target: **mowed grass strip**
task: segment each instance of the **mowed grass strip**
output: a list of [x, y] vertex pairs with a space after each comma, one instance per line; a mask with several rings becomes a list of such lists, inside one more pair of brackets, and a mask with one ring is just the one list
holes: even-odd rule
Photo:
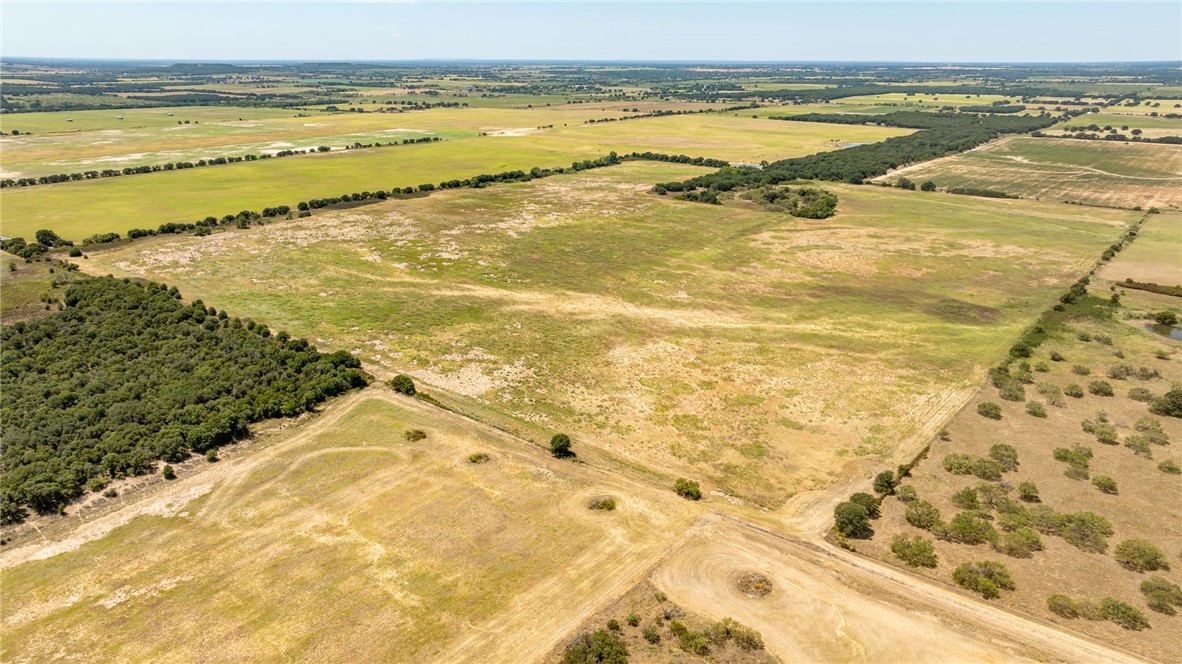
[[[602, 156], [610, 152], [649, 151], [690, 154], [748, 162], [816, 153], [851, 142], [871, 142], [910, 132], [900, 129], [808, 123], [791, 123], [714, 114], [653, 118], [535, 130], [523, 119], [519, 131], [425, 144], [297, 156], [288, 158], [4, 190], [0, 195], [0, 234], [30, 238], [37, 229], [48, 228], [73, 241], [98, 232], [123, 232], [132, 228], [155, 228], [165, 222], [193, 222], [209, 215], [218, 216], [279, 205], [295, 206], [301, 200], [467, 178], [478, 174], [568, 165], [573, 161]], [[391, 116], [390, 121], [397, 127], [403, 116]]]
[[687, 177], [704, 169], [633, 161], [620, 166], [487, 189], [451, 190], [420, 199], [394, 201], [206, 237], [160, 237], [91, 253], [86, 269], [163, 280], [208, 303], [312, 339], [321, 348], [354, 350], [380, 377], [408, 371], [425, 383], [543, 427], [570, 432], [585, 443], [661, 472], [677, 472], [771, 507], [799, 491], [827, 485], [857, 458], [883, 456], [945, 415], [1030, 322], [1082, 272], [1139, 214], [1031, 201], [1004, 201], [893, 189], [826, 184], [839, 195], [838, 216], [825, 220], [798, 219], [733, 200], [718, 207], [649, 194], [650, 183]]

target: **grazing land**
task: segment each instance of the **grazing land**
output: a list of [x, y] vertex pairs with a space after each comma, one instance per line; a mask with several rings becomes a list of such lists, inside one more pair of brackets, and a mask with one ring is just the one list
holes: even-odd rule
[[932, 181], [941, 188], [964, 187], [995, 190], [1022, 197], [1117, 207], [1182, 207], [1182, 146], [1124, 142], [1020, 137], [1008, 137], [965, 153], [904, 168], [882, 177], [883, 181], [894, 182], [902, 175], [914, 182]]
[[1099, 277], [1119, 284], [1127, 279], [1170, 286], [1182, 285], [1182, 238], [1182, 213], [1172, 212], [1152, 216], [1142, 225], [1137, 239], [1099, 272]]
[[773, 508], [798, 491], [827, 486], [858, 459], [890, 454], [904, 439], [925, 433], [962, 400], [1020, 330], [1138, 216], [1134, 213], [1021, 201], [1003, 201], [869, 187], [829, 185], [839, 198], [838, 215], [826, 220], [799, 219], [737, 199], [715, 207], [650, 194], [651, 183], [703, 172], [693, 167], [632, 162], [583, 173], [475, 190], [453, 190], [205, 237], [159, 237], [90, 253], [86, 270], [162, 280], [207, 303], [278, 326], [326, 348], [356, 351], [378, 376], [407, 372], [426, 383], [551, 429], [568, 430], [611, 454], [656, 469], [675, 469], [701, 477], [726, 493]]

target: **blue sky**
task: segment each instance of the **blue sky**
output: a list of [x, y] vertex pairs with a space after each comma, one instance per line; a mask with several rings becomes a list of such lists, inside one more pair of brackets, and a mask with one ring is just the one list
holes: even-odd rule
[[568, 2], [334, 2], [18, 2], [2, 0], [2, 55], [9, 57], [68, 57], [218, 60], [566, 59], [583, 60], [1028, 62], [1182, 60], [1182, 2], [846, 2], [724, 3], [710, 2], [590, 3]]

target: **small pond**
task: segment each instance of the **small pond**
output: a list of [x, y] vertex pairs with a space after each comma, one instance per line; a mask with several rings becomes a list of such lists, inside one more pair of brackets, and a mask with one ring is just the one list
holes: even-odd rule
[[1182, 341], [1182, 328], [1156, 323], [1146, 323], [1143, 328], [1154, 333], [1174, 340], [1178, 340]]

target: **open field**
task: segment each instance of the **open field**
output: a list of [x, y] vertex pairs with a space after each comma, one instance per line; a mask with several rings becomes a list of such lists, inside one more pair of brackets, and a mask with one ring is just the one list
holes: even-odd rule
[[[1044, 132], [1051, 134], [1062, 131], [1067, 127], [1087, 126], [1095, 124], [1101, 127], [1110, 126], [1127, 136], [1132, 129], [1140, 129], [1144, 138], [1158, 138], [1166, 136], [1182, 136], [1182, 118], [1153, 117], [1146, 115], [1138, 115], [1118, 114], [1106, 110], [1099, 113], [1095, 113], [1067, 119]], [[1128, 130], [1121, 129], [1128, 126]]]
[[970, 187], [996, 190], [1023, 197], [1117, 207], [1182, 207], [1182, 146], [1024, 137], [1011, 137], [998, 140], [971, 151], [897, 170], [878, 179], [892, 181], [903, 175], [915, 182], [932, 180], [940, 187]]
[[859, 105], [890, 104], [898, 107], [927, 108], [938, 108], [944, 106], [970, 106], [987, 105], [1001, 101], [1009, 103], [1019, 103], [1020, 98], [989, 94], [979, 95], [948, 94], [944, 95], [895, 93], [886, 93], [874, 95], [862, 95], [838, 98], [831, 101], [829, 105], [839, 105], [852, 104]]
[[998, 201], [869, 187], [830, 185], [840, 198], [837, 217], [823, 221], [792, 218], [737, 201], [721, 206], [694, 204], [647, 193], [652, 182], [687, 177], [701, 168], [634, 162], [594, 171], [478, 190], [453, 190], [206, 237], [159, 237], [90, 253], [85, 270], [160, 279], [207, 303], [306, 336], [323, 348], [355, 350], [380, 377], [407, 370], [421, 381], [547, 428], [568, 431], [580, 441], [649, 468], [701, 477], [726, 493], [771, 507], [800, 491], [829, 485], [859, 458], [889, 454], [903, 439], [922, 434], [957, 407], [1021, 329], [1137, 217], [1134, 213], [1022, 201]]
[[[67, 653], [78, 661], [202, 660], [211, 662], [282, 657], [293, 660], [521, 662], [537, 660], [593, 610], [628, 589], [701, 510], [669, 492], [642, 494], [632, 483], [580, 464], [558, 460], [433, 408], [372, 389], [334, 405], [328, 415], [264, 443], [263, 448], [201, 471], [180, 469], [180, 479], [134, 509], [91, 520], [88, 531], [53, 547], [37, 544], [5, 553], [2, 657], [7, 663], [40, 661]], [[586, 508], [588, 498], [605, 494], [617, 497], [617, 510], [600, 514]], [[426, 430], [426, 440], [407, 443], [402, 433], [412, 427]], [[490, 461], [474, 465], [466, 460], [474, 451], [490, 454]]]
[[1182, 285], [1182, 212], [1155, 214], [1143, 225], [1136, 240], [1100, 271], [1099, 276], [1112, 282], [1122, 282], [1127, 279], [1170, 286]]
[[[1115, 388], [1113, 398], [1086, 393], [1082, 398], [1058, 396], [1061, 406], [1045, 405], [1046, 419], [1024, 413], [1024, 404], [999, 399], [998, 391], [987, 383], [947, 427], [950, 441], [935, 440], [927, 458], [903, 481], [915, 487], [919, 497], [934, 504], [948, 522], [959, 510], [950, 499], [955, 491], [982, 483], [974, 477], [953, 475], [941, 467], [948, 453], [967, 453], [987, 457], [991, 446], [1002, 441], [1018, 450], [1017, 472], [1004, 474], [1004, 485], [1012, 488], [1022, 481], [1037, 485], [1040, 503], [1059, 512], [1090, 511], [1111, 521], [1114, 531], [1102, 551], [1090, 552], [1070, 545], [1063, 538], [1043, 533], [1044, 549], [1028, 557], [1010, 557], [988, 546], [936, 541], [937, 569], [909, 568], [920, 574], [947, 581], [956, 565], [985, 559], [1003, 562], [1011, 572], [1017, 590], [1001, 592], [1000, 603], [1092, 635], [1158, 661], [1173, 661], [1182, 637], [1182, 619], [1150, 611], [1138, 587], [1150, 575], [1123, 568], [1113, 557], [1114, 546], [1127, 539], [1146, 539], [1166, 553], [1171, 569], [1152, 573], [1182, 584], [1180, 549], [1182, 545], [1182, 484], [1177, 475], [1159, 471], [1158, 464], [1169, 459], [1181, 463], [1182, 420], [1149, 414], [1146, 403], [1127, 398], [1131, 388], [1147, 389], [1156, 396], [1170, 389], [1170, 382], [1182, 380], [1181, 345], [1117, 319], [1083, 317], [1071, 321], [1038, 349], [1030, 364], [1045, 363], [1050, 371], [1033, 373], [1037, 384], [1025, 386], [1027, 400], [1044, 402], [1036, 387], [1047, 385], [1062, 389], [1071, 384], [1086, 386], [1094, 379], [1108, 380]], [[1060, 593], [1075, 598], [1116, 598], [1142, 610], [1151, 627], [1144, 631], [1129, 631], [1107, 621], [1065, 620], [1047, 609], [1047, 596]], [[889, 550], [892, 537], [897, 533], [929, 535], [903, 521], [904, 503], [889, 497], [882, 504], [882, 517], [872, 523], [875, 533], [871, 541], [854, 540], [857, 551], [899, 563]], [[1072, 479], [1064, 475], [1068, 465], [1052, 458], [1053, 449], [1083, 445], [1095, 455], [1089, 461], [1091, 477], [1110, 476], [1119, 487], [1115, 494], [1102, 493], [1088, 478]], [[1133, 424], [1147, 415], [1159, 421], [1170, 443], [1152, 446], [1148, 454], [1137, 454], [1124, 444], [1138, 433]], [[1085, 418], [1096, 421], [1102, 414], [1115, 425], [1120, 442], [1106, 445], [1080, 427]], [[1120, 363], [1159, 370], [1161, 376], [1147, 380], [1107, 378], [1107, 369]], [[1000, 403], [1003, 412], [1000, 422], [979, 416], [975, 405], [985, 401]], [[1073, 365], [1091, 368], [1090, 376], [1073, 372]], [[1093, 289], [1102, 296], [1108, 293], [1103, 281]], [[1061, 353], [1065, 361], [1049, 361], [1050, 352]], [[1111, 337], [1112, 345], [1096, 341], [1097, 335]], [[1093, 336], [1087, 343], [1076, 337], [1082, 332]], [[1156, 351], [1167, 351], [1169, 359], [1157, 358]], [[1141, 294], [1132, 290], [1122, 301]], [[1176, 253], [1171, 262], [1177, 270], [1179, 261]]]
[[[850, 143], [871, 142], [910, 132], [901, 129], [811, 123], [793, 123], [710, 114], [651, 118], [592, 125], [577, 125], [540, 130], [519, 116], [516, 130], [481, 127], [492, 134], [433, 143], [295, 156], [288, 158], [4, 190], [0, 195], [4, 211], [0, 234], [30, 237], [37, 229], [52, 228], [65, 238], [78, 240], [93, 233], [157, 226], [166, 222], [192, 222], [204, 217], [284, 204], [294, 207], [298, 201], [366, 190], [388, 189], [519, 169], [566, 166], [573, 161], [604, 156], [609, 152], [656, 151], [750, 162], [810, 154]], [[429, 111], [379, 118], [395, 127], [403, 127], [417, 118], [429, 126]], [[461, 113], [447, 113], [453, 127], [464, 121]], [[489, 110], [478, 110], [470, 113], [489, 122]]]

